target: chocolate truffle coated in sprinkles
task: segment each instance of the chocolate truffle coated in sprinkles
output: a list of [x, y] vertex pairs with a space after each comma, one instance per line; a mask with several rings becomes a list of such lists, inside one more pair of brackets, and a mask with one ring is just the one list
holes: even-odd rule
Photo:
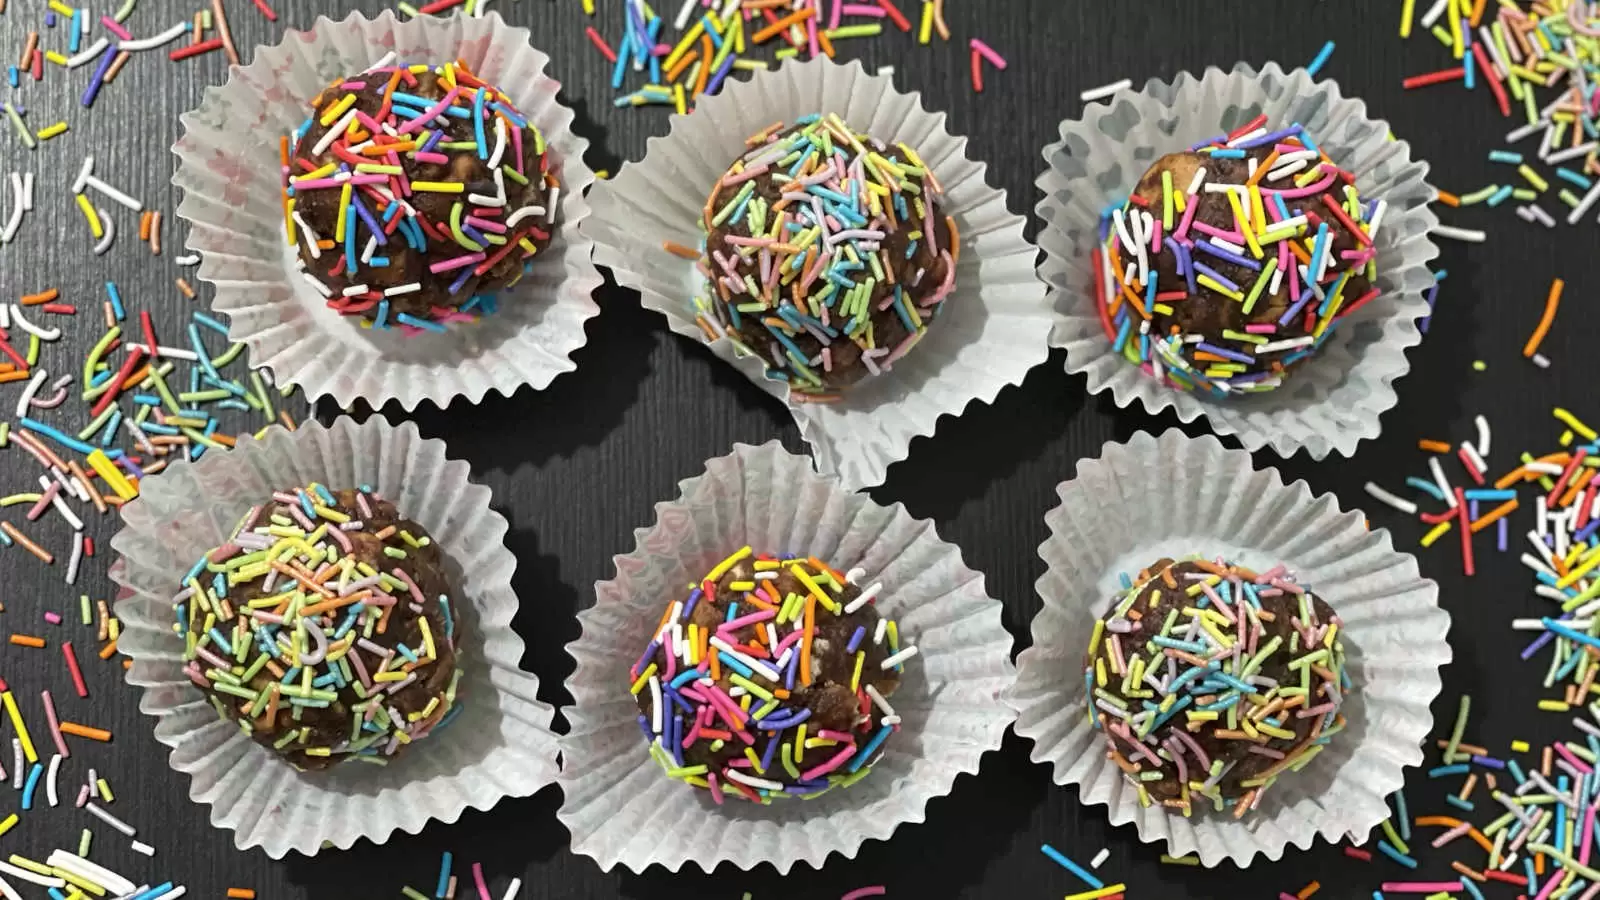
[[1385, 204], [1360, 198], [1350, 176], [1319, 150], [1297, 125], [1270, 132], [1263, 116], [1231, 135], [1161, 158], [1144, 174], [1127, 202], [1103, 215], [1098, 301], [1106, 331], [1120, 353], [1178, 388], [1218, 397], [1271, 390], [1333, 334], [1343, 318], [1378, 297], [1375, 241]]
[[1177, 562], [1164, 558], [1142, 572], [1095, 625], [1084, 672], [1094, 726], [1105, 733], [1109, 755], [1147, 806], [1158, 803], [1191, 814], [1195, 804], [1209, 801], [1216, 810], [1230, 809], [1236, 819], [1257, 806], [1265, 790], [1287, 773], [1301, 770], [1346, 725], [1341, 709], [1351, 687], [1346, 670], [1341, 621], [1325, 602], [1294, 582], [1281, 566], [1259, 574], [1233, 564], [1194, 559]]
[[889, 145], [850, 128], [836, 114], [807, 116], [788, 128], [781, 122], [746, 140], [749, 149], [719, 181], [707, 199], [702, 222], [706, 245], [698, 266], [708, 285], [708, 295], [696, 299], [702, 325], [712, 335], [726, 335], [768, 363], [770, 376], [788, 381], [795, 392], [814, 400], [825, 399], [867, 377], [882, 374], [916, 345], [951, 296], [960, 249], [955, 221], [941, 211], [942, 188], [912, 147], [899, 143]]
[[177, 632], [186, 638], [187, 673], [223, 716], [300, 769], [323, 769], [350, 758], [381, 763], [448, 722], [457, 708], [457, 647], [463, 633], [452, 602], [441, 552], [423, 529], [367, 489], [335, 491], [315, 484], [273, 494], [270, 503], [252, 508], [225, 543], [196, 562], [173, 600]]
[[813, 796], [864, 777], [900, 724], [889, 700], [916, 648], [903, 645], [895, 623], [880, 616], [874, 604], [880, 585], [862, 588], [816, 559], [756, 555], [748, 545], [724, 560], [681, 598], [674, 598], [628, 678], [640, 710], [639, 722], [652, 754], [669, 775], [710, 791], [716, 803], [729, 796], [762, 803], [790, 796]]
[[470, 321], [496, 310], [495, 293], [516, 284], [549, 243], [562, 184], [542, 135], [511, 103], [508, 97], [457, 62], [437, 67], [386, 63], [333, 83], [313, 100], [311, 116], [283, 144], [285, 227], [308, 281], [340, 314], [358, 316], [378, 327], [397, 327], [409, 333], [442, 330], [449, 322]]

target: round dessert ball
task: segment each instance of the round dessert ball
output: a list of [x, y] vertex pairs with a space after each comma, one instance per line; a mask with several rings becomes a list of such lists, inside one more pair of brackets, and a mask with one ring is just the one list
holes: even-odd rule
[[669, 775], [710, 791], [716, 803], [730, 796], [761, 803], [784, 797], [815, 795], [862, 778], [882, 754], [885, 743], [900, 725], [889, 702], [916, 647], [904, 646], [893, 622], [881, 616], [873, 603], [881, 585], [859, 588], [853, 579], [815, 560], [756, 555], [748, 545], [719, 564], [685, 597], [672, 599], [651, 641], [627, 676], [640, 709], [639, 721], [653, 755]]
[[1272, 390], [1334, 333], [1342, 319], [1378, 296], [1374, 237], [1385, 205], [1359, 197], [1350, 174], [1340, 169], [1295, 127], [1272, 132], [1256, 127], [1239, 136], [1159, 158], [1142, 177], [1126, 204], [1109, 210], [1102, 226], [1105, 258], [1099, 275], [1106, 326], [1120, 352], [1180, 387], [1219, 397]]
[[451, 322], [468, 321], [496, 311], [495, 293], [516, 284], [550, 242], [561, 183], [543, 137], [496, 87], [485, 83], [458, 62], [438, 66], [387, 64], [333, 83], [313, 100], [311, 114], [288, 140], [284, 177], [288, 237], [310, 282], [338, 313], [363, 317], [377, 327], [441, 331]]
[[959, 259], [959, 233], [952, 218], [942, 213], [943, 188], [913, 149], [902, 143], [888, 145], [849, 127], [836, 114], [807, 116], [791, 126], [776, 125], [746, 140], [749, 148], [716, 184], [704, 208], [705, 254], [698, 264], [709, 286], [698, 305], [712, 309], [720, 332], [767, 362], [770, 376], [787, 381], [794, 391], [827, 396], [887, 371], [914, 346], [939, 315], [955, 286], [955, 266]]
[[334, 491], [316, 483], [277, 493], [247, 514], [226, 543], [199, 559], [174, 600], [177, 632], [185, 636], [189, 678], [206, 693], [221, 716], [301, 770], [321, 770], [353, 757], [382, 764], [445, 723], [457, 704], [457, 648], [463, 633], [439, 549], [423, 528], [367, 489]]
[[1159, 804], [1189, 813], [1193, 805], [1207, 802], [1238, 817], [1258, 805], [1264, 792], [1279, 778], [1303, 768], [1346, 725], [1341, 709], [1351, 687], [1346, 670], [1340, 619], [1325, 602], [1294, 582], [1281, 566], [1260, 574], [1233, 564], [1195, 559], [1177, 562], [1163, 558], [1139, 574], [1130, 590], [1111, 600], [1111, 608], [1096, 625], [1085, 668], [1099, 729], [1105, 733], [1109, 755], [1147, 806]]

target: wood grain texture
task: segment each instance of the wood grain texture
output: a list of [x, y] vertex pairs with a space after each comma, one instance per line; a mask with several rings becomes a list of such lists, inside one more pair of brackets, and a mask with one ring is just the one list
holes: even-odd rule
[[[116, 731], [115, 744], [82, 751], [117, 787], [116, 810], [160, 848], [153, 863], [133, 854], [107, 829], [97, 826], [96, 856], [141, 878], [184, 882], [191, 897], [220, 897], [228, 885], [252, 886], [264, 900], [395, 897], [403, 883], [431, 889], [441, 850], [482, 862], [500, 891], [515, 873], [529, 898], [831, 898], [862, 884], [888, 884], [891, 897], [1054, 897], [1082, 887], [1037, 851], [1047, 841], [1082, 861], [1109, 846], [1106, 879], [1127, 881], [1135, 898], [1267, 897], [1320, 879], [1325, 897], [1364, 897], [1397, 867], [1352, 863], [1328, 845], [1249, 869], [1209, 872], [1158, 865], [1158, 852], [1055, 785], [1016, 738], [888, 844], [870, 844], [857, 859], [780, 881], [772, 872], [609, 874], [566, 851], [555, 789], [376, 847], [279, 862], [237, 851], [186, 796], [187, 780], [171, 772], [117, 667], [91, 658], [79, 627], [52, 630], [78, 637], [93, 695], [70, 715]], [[803, 450], [782, 408], [704, 350], [666, 332], [629, 292], [607, 288], [578, 365], [546, 391], [414, 414], [426, 435], [446, 438], [510, 518], [528, 666], [543, 678], [545, 698], [561, 703], [576, 612], [662, 499], [733, 442], [776, 439]], [[1437, 45], [1421, 29], [1408, 46], [1394, 36], [1398, 1], [1248, 3], [1240, 0], [1067, 3], [1060, 0], [949, 0], [947, 15], [957, 37], [980, 36], [1010, 58], [1009, 71], [989, 74], [986, 94], [972, 95], [963, 46], [916, 47], [901, 35], [840, 43], [842, 54], [897, 67], [897, 80], [949, 114], [1018, 213], [1031, 214], [1042, 149], [1088, 87], [1244, 60], [1302, 64], [1330, 37], [1340, 44], [1327, 70], [1433, 163], [1439, 185], [1468, 189], [1506, 175], [1484, 159], [1507, 129], [1485, 97], [1467, 96], [1456, 86], [1404, 93], [1400, 78], [1447, 65]], [[1561, 402], [1592, 418], [1583, 354], [1594, 338], [1594, 223], [1546, 232], [1502, 210], [1445, 211], [1451, 224], [1491, 228], [1492, 242], [1478, 249], [1447, 245], [1440, 265], [1451, 271], [1436, 320], [1378, 440], [1351, 460], [1325, 464], [1257, 458], [1359, 507], [1367, 478], [1395, 481], [1418, 464], [1417, 437], [1463, 440], [1480, 411], [1495, 425], [1496, 458], [1554, 442], [1548, 407]], [[98, 301], [106, 279], [167, 322], [180, 322], [189, 304], [172, 289], [179, 227], [167, 231], [168, 255], [155, 262], [127, 237], [97, 260], [67, 189], [86, 152], [110, 182], [134, 189], [173, 220], [176, 198], [168, 187], [178, 115], [227, 75], [220, 53], [176, 65], [155, 53], [134, 61], [88, 112], [75, 101], [88, 74], [51, 69], [45, 83], [0, 95], [24, 103], [36, 128], [67, 117], [73, 130], [30, 154], [0, 127], [0, 173], [26, 167], [38, 173], [37, 208], [14, 245], [0, 249], [0, 299], [55, 284], [71, 299]], [[920, 438], [874, 496], [935, 520], [1005, 603], [1007, 628], [1026, 636], [1042, 565], [1034, 553], [1056, 485], [1108, 441], [1177, 424], [1085, 396], [1082, 379], [1064, 376], [1059, 353], [1015, 389]], [[1563, 734], [1560, 717], [1533, 712], [1539, 673], [1517, 666], [1506, 620], [1537, 608], [1514, 559], [1482, 552], [1477, 581], [1462, 579], [1454, 548], [1443, 543], [1420, 558], [1424, 573], [1441, 581], [1457, 656], [1435, 713], [1448, 717], [1461, 690], [1475, 694], [1473, 736], [1501, 750], [1513, 736], [1536, 742]], [[614, 170], [668, 128], [663, 110], [613, 110], [608, 67], [584, 38], [579, 0], [499, 0], [496, 7], [554, 56], [553, 71], [592, 146], [591, 167]], [[6, 631], [34, 629], [42, 610], [72, 611], [78, 594], [28, 556], [0, 553]], [[226, 0], [242, 56], [325, 13], [387, 4], [274, 0], [282, 20], [271, 26], [244, 0]], [[38, 690], [72, 691], [55, 652], [1, 647], [0, 668], [38, 724]], [[0, 848], [40, 858], [55, 846], [73, 846], [88, 817], [63, 809], [31, 812]], [[1569, 295], [1544, 351], [1556, 364], [1547, 372], [1526, 365], [1517, 352], [1538, 319], [1549, 276], [1566, 275]], [[44, 0], [14, 0], [0, 19], [0, 57], [11, 59], [43, 14]], [[149, 35], [199, 8], [182, 0], [143, 0], [128, 27]], [[1374, 526], [1395, 525], [1400, 545], [1412, 547], [1420, 529], [1374, 507]], [[1412, 810], [1442, 807], [1435, 784], [1413, 778]], [[599, 0], [606, 34], [617, 35], [617, 0]], [[109, 598], [101, 559], [82, 589]], [[84, 347], [101, 329], [82, 316], [73, 339]], [[26, 466], [0, 455], [8, 491]], [[1445, 876], [1448, 857], [1437, 856], [1426, 871]], [[0, 815], [17, 802], [0, 795]]]

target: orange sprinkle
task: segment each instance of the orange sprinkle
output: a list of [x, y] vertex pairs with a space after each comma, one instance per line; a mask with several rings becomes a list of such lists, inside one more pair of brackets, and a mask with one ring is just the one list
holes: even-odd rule
[[671, 241], [667, 241], [663, 243], [663, 249], [674, 255], [685, 259], [694, 260], [698, 260], [702, 254], [698, 251]]
[[675, 83], [680, 75], [699, 57], [699, 50], [695, 49], [691, 49], [680, 58], [665, 74], [666, 81], [670, 83]]
[[139, 233], [141, 242], [148, 242], [150, 233], [150, 228], [152, 215], [152, 211], [146, 210], [141, 216]]
[[43, 549], [8, 522], [0, 522], [0, 530], [10, 537], [47, 565], [53, 563], [53, 555]]
[[1427, 439], [1423, 439], [1418, 442], [1419, 449], [1427, 452], [1442, 453], [1450, 453], [1452, 449], [1451, 445], [1442, 441]]
[[1547, 298], [1544, 312], [1539, 323], [1523, 349], [1523, 356], [1532, 358], [1551, 327], [1559, 304], [1564, 285], [1564, 280], [1558, 278], [1553, 281]]
[[231, 900], [253, 900], [256, 896], [255, 892], [251, 889], [245, 888], [228, 888], [225, 896]]
[[33, 373], [26, 371], [11, 371], [0, 373], [0, 384], [29, 379]]
[[1437, 191], [1437, 199], [1441, 202], [1448, 206], [1455, 207], [1460, 207], [1460, 200], [1458, 196], [1441, 190]]
[[813, 640], [815, 624], [815, 611], [816, 601], [814, 596], [808, 594], [804, 604], [804, 635], [800, 643], [800, 657], [799, 666], [803, 684], [809, 686], [812, 680], [811, 667], [811, 645]]
[[[1296, 896], [1301, 900], [1305, 900], [1317, 892], [1321, 887], [1320, 882], [1314, 880], [1298, 892]], [[1266, 168], [1264, 166], [1259, 168]]]
[[104, 647], [99, 652], [99, 657], [104, 660], [109, 658], [114, 655], [117, 649], [117, 640], [112, 640]]
[[176, 285], [181, 293], [188, 299], [195, 299], [195, 292], [185, 279], [179, 277], [175, 279]]
[[60, 732], [102, 742], [109, 742], [113, 738], [110, 731], [70, 722], [62, 721], [60, 725]]
[[9, 639], [9, 642], [14, 645], [25, 646], [35, 648], [42, 648], [46, 646], [46, 642], [43, 638], [31, 635], [17, 634], [12, 634]]
[[20, 301], [22, 305], [29, 306], [52, 302], [56, 300], [59, 296], [59, 291], [55, 288], [51, 288], [46, 291], [34, 294], [21, 296]]
[[711, 71], [712, 45], [708, 36], [703, 34], [701, 38], [701, 47], [702, 61], [692, 93], [693, 96], [697, 96], [704, 92]]
[[[1414, 823], [1418, 826], [1433, 826], [1451, 828], [1459, 826], [1464, 823], [1452, 817], [1435, 815], [1418, 817]], [[1467, 835], [1487, 852], [1493, 852], [1493, 843], [1474, 827], [1468, 829]]]
[[754, 34], [751, 38], [752, 43], [760, 44], [783, 32], [793, 25], [800, 24], [815, 15], [816, 11], [815, 7], [808, 7], [778, 19]]
[[1470, 529], [1471, 533], [1477, 533], [1518, 508], [1518, 500], [1514, 498], [1490, 511], [1471, 524]]

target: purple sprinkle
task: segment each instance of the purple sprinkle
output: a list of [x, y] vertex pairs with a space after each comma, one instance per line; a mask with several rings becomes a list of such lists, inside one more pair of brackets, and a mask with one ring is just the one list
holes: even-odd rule
[[1525, 661], [1531, 658], [1540, 649], [1554, 638], [1553, 632], [1546, 631], [1520, 653], [1520, 657]]
[[865, 626], [857, 626], [850, 640], [847, 645], [847, 652], [852, 654], [856, 652], [865, 634]]
[[1250, 364], [1257, 361], [1248, 355], [1224, 348], [1206, 342], [1202, 342], [1196, 345], [1197, 349], [1206, 351], [1240, 363]]
[[1506, 767], [1504, 762], [1498, 759], [1491, 757], [1476, 755], [1471, 756], [1471, 762], [1487, 767], [1497, 769], [1505, 769]]

